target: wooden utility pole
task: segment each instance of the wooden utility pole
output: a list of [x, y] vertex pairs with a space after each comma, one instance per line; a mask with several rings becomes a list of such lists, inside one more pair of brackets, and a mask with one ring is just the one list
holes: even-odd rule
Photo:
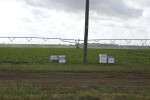
[[88, 35], [89, 21], [89, 0], [86, 0], [86, 5], [85, 18], [85, 30], [84, 43], [84, 52], [83, 59], [83, 63], [86, 63], [87, 61], [87, 51], [88, 39]]

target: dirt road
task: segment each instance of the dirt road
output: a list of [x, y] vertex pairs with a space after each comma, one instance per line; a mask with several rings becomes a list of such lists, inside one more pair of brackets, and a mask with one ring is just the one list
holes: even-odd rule
[[87, 87], [95, 89], [99, 89], [99, 90], [103, 87], [107, 85], [112, 86], [112, 87], [122, 91], [125, 91], [131, 89], [150, 89], [150, 71], [143, 71], [125, 72], [117, 72], [99, 71], [95, 72], [91, 71], [83, 72], [71, 72], [47, 71], [0, 71], [0, 81], [3, 82], [13, 82], [17, 83], [24, 82], [29, 82], [41, 85], [43, 89], [47, 89], [53, 86], [58, 86], [68, 88], [66, 87], [71, 87], [75, 85], [79, 85], [82, 87]]

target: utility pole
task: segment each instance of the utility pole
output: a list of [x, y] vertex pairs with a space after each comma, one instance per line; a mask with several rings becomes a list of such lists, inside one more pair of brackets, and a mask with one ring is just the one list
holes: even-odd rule
[[85, 30], [84, 43], [84, 52], [83, 59], [83, 63], [86, 63], [87, 61], [87, 51], [88, 39], [88, 35], [89, 21], [89, 0], [86, 0], [86, 4], [85, 17]]

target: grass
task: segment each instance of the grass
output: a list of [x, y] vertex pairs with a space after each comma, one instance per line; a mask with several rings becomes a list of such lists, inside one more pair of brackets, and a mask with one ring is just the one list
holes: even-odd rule
[[0, 83], [0, 96], [7, 95], [11, 96], [18, 95], [23, 96], [21, 95], [28, 94], [26, 95], [31, 94], [29, 95], [39, 94], [40, 93], [40, 89], [39, 86], [35, 85], [36, 86], [29, 84], [31, 83], [24, 83], [20, 84], [12, 83], [7, 83], [3, 84], [5, 83]]
[[[82, 61], [83, 49], [63, 48], [18, 48], [0, 47], [0, 70], [18, 70], [22, 71], [26, 70], [37, 71], [140, 71], [150, 71], [150, 51], [147, 49], [88, 49], [88, 60], [87, 64], [82, 64]], [[88, 88], [83, 89], [82, 87], [75, 87], [68, 90], [60, 90], [60, 89], [56, 87], [50, 90], [43, 90], [39, 85], [35, 85], [28, 83], [2, 83], [1, 81], [0, 86], [0, 100], [150, 100], [150, 91], [148, 90], [140, 91], [142, 90], [134, 90], [130, 92], [130, 94], [119, 92], [117, 91], [113, 88], [107, 85], [103, 87], [101, 91], [93, 91], [92, 89]], [[66, 55], [67, 59], [66, 57], [67, 63], [65, 64], [50, 64], [50, 55]], [[111, 56], [114, 56], [115, 60], [115, 64], [99, 64], [99, 54], [107, 54]]]
[[0, 96], [1, 100], [149, 100], [150, 98], [150, 96], [135, 95], [119, 94], [109, 94], [97, 95], [86, 92], [87, 93], [75, 94], [62, 95], [58, 94], [53, 94], [49, 96], [45, 96], [33, 95], [17, 96], [5, 96], [1, 97]]
[[[0, 47], [0, 70], [39, 70], [58, 71], [129, 71], [134, 70], [132, 71], [143, 70], [150, 70], [150, 53], [149, 49], [88, 49], [88, 54], [87, 56], [88, 60], [87, 64], [82, 64], [83, 49], [67, 48], [37, 48], [33, 47], [25, 48], [21, 47], [23, 48]], [[67, 63], [65, 64], [50, 64], [50, 55], [66, 55], [66, 59]], [[115, 64], [99, 64], [99, 54], [106, 54], [110, 56], [114, 56], [115, 60]]]
[[[37, 85], [32, 85], [29, 83], [17, 83], [19, 84], [11, 83], [0, 83], [0, 100], [149, 100], [150, 98], [150, 93], [144, 94], [143, 94], [139, 92], [135, 94], [136, 93], [127, 94], [123, 94], [115, 92], [111, 87], [105, 87], [103, 93], [98, 93], [93, 91], [89, 89], [84, 90], [80, 91], [64, 93], [62, 93], [62, 90], [57, 90], [57, 92], [54, 90], [52, 90], [56, 92], [50, 92], [52, 93], [46, 92], [45, 92]], [[73, 88], [71, 91], [75, 91]]]
[[[41, 63], [49, 63], [50, 61], [50, 55], [66, 55], [67, 64], [82, 64], [83, 50], [84, 49], [66, 48], [16, 48], [0, 47], [0, 62], [3, 63]], [[87, 54], [88, 62], [86, 63], [93, 65], [99, 65], [99, 54], [106, 54], [110, 56], [114, 56], [115, 60], [115, 65], [118, 66], [150, 66], [150, 53], [149, 49], [88, 49], [88, 56]]]
[[42, 63], [38, 64], [34, 64], [36, 63], [30, 64], [13, 64], [5, 63], [1, 63], [0, 66], [0, 70], [9, 70], [14, 71], [12, 70], [16, 71], [14, 70], [26, 71], [24, 70], [29, 71], [27, 70], [34, 71], [150, 71], [150, 67], [148, 66], [123, 66], [107, 65], [96, 65], [80, 64], [76, 65], [70, 64], [62, 64], [64, 65], [58, 64], [50, 64], [46, 63], [40, 64]]

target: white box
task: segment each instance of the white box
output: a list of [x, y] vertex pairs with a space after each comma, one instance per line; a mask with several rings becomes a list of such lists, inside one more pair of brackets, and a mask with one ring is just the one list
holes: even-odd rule
[[113, 64], [115, 63], [114, 58], [113, 56], [108, 56], [108, 63]]
[[103, 63], [107, 63], [107, 54], [100, 54], [99, 57], [100, 57], [100, 61], [98, 62]]
[[64, 55], [60, 55], [59, 58], [59, 63], [66, 63], [66, 56]]
[[51, 59], [51, 61], [49, 62], [54, 63], [58, 63], [58, 57], [54, 55], [50, 57]]

